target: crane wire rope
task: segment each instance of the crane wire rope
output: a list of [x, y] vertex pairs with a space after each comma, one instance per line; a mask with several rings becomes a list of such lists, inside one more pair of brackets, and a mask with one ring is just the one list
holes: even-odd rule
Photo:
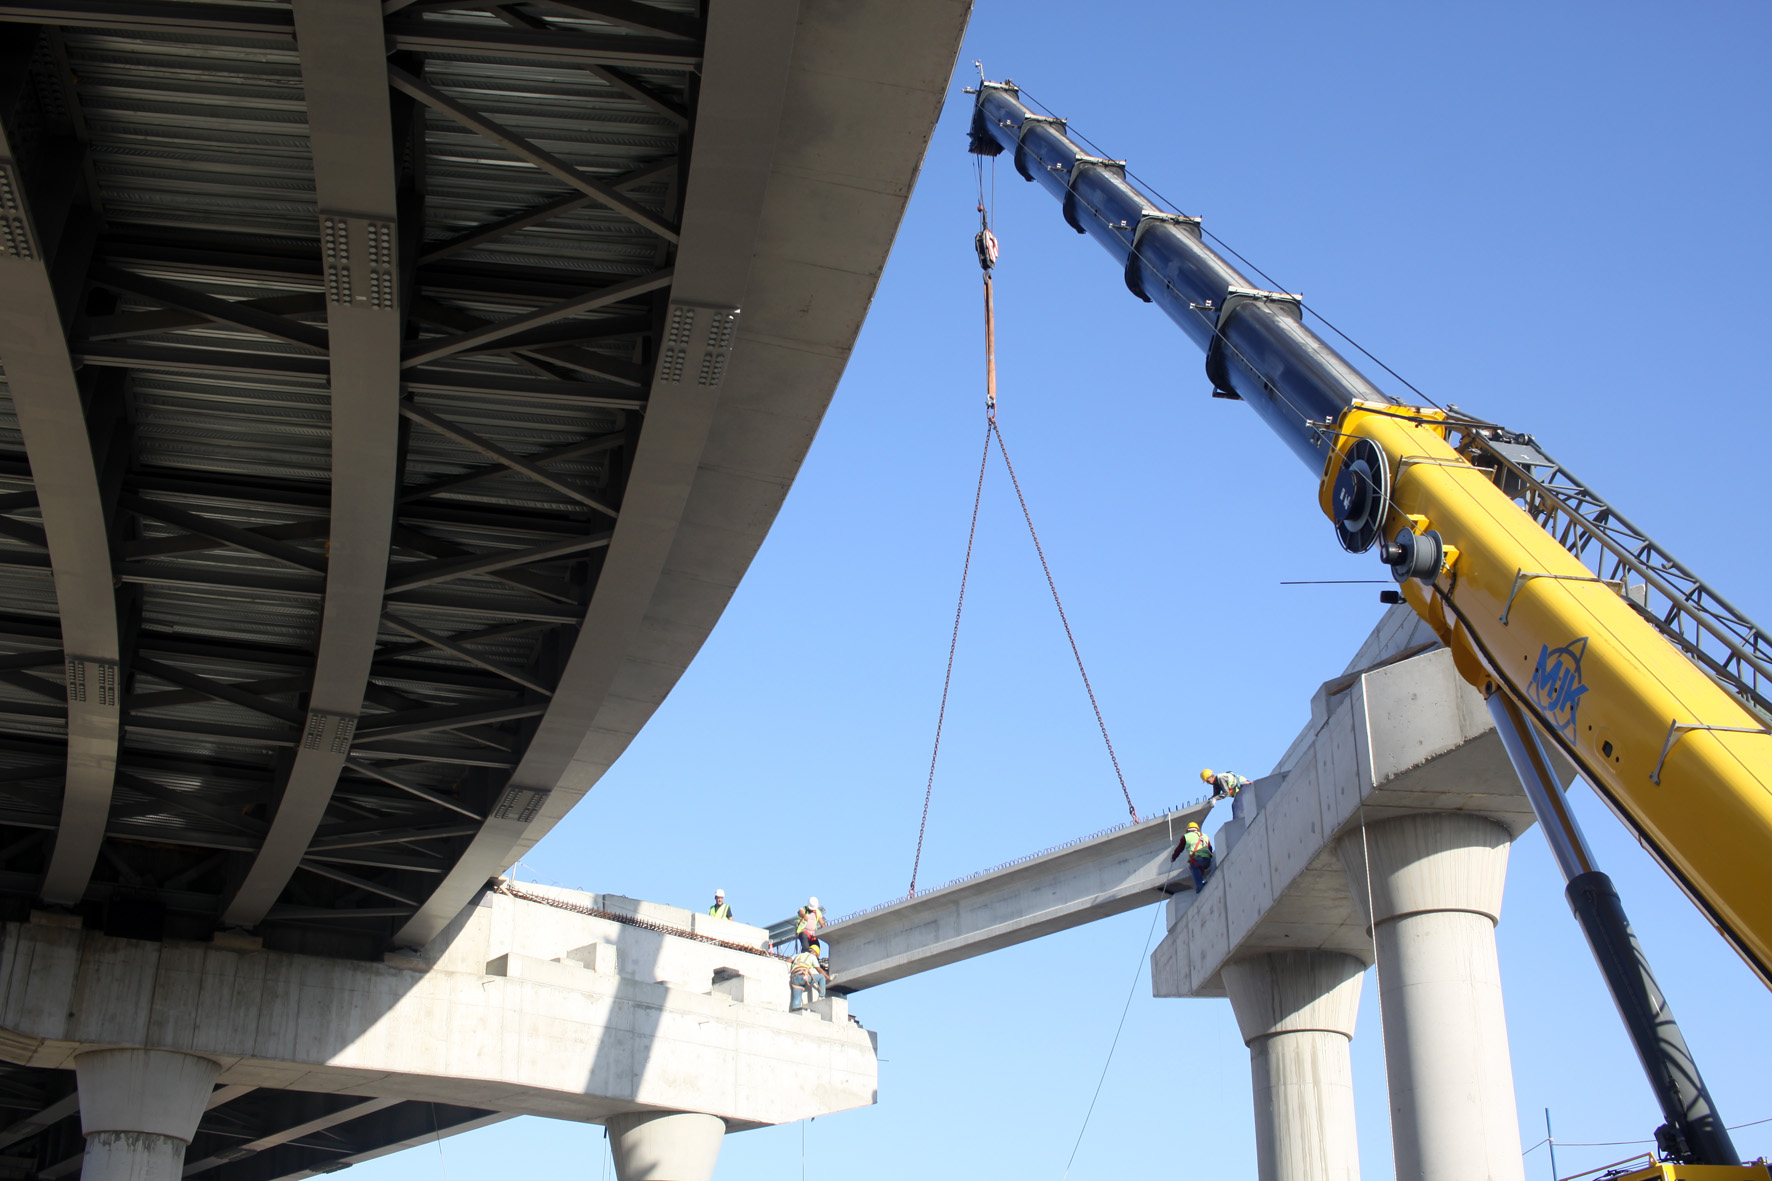
[[[977, 481], [954, 619], [910, 881], [907, 896], [915, 897], [945, 718], [981, 504], [993, 437], [1008, 473], [1032, 541], [1132, 822], [1140, 821], [1101, 710], [1022, 489], [997, 420], [993, 267], [998, 254], [986, 194], [986, 174], [982, 157], [975, 157], [980, 229], [974, 241], [983, 274], [986, 358], [986, 434]], [[990, 169], [990, 204], [994, 206], [995, 168]]]
[[1062, 624], [1068, 640], [1107, 751], [1133, 823], [1138, 824], [1140, 820], [1106, 726], [1102, 713], [1057, 589], [1018, 479], [1007, 451], [1002, 432], [993, 414], [990, 423], [1026, 522]]
[[975, 540], [984, 480], [990, 456], [991, 427], [987, 427], [976, 488], [949, 651], [940, 702], [929, 771], [908, 895], [914, 899], [932, 794], [935, 774], [950, 688], [964, 602]]

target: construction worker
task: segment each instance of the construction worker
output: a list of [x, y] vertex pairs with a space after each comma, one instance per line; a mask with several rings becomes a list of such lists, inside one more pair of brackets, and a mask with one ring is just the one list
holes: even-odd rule
[[829, 974], [820, 959], [821, 944], [813, 937], [807, 947], [792, 958], [790, 965], [790, 984], [792, 996], [789, 1012], [801, 1010], [822, 999], [825, 982], [829, 980]]
[[1171, 855], [1170, 862], [1174, 861], [1185, 852], [1188, 858], [1188, 865], [1194, 884], [1196, 895], [1201, 891], [1213, 864], [1213, 851], [1210, 839], [1200, 829], [1198, 822], [1189, 822], [1183, 838]]
[[707, 914], [712, 917], [716, 917], [730, 920], [733, 916], [731, 907], [725, 901], [725, 895], [723, 889], [716, 888], [713, 903], [709, 908]]
[[1241, 790], [1253, 781], [1231, 772], [1215, 772], [1208, 768], [1201, 771], [1201, 780], [1214, 789], [1211, 797], [1215, 800], [1236, 797]]
[[799, 908], [797, 915], [795, 931], [801, 951], [806, 951], [808, 947], [817, 943], [817, 933], [825, 924], [824, 912], [819, 905], [817, 897], [813, 895], [807, 905]]

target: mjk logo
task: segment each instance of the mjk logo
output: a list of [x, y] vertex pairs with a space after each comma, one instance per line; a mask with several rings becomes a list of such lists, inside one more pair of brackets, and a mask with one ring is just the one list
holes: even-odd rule
[[1527, 695], [1531, 702], [1540, 708], [1547, 722], [1574, 738], [1580, 698], [1588, 691], [1582, 682], [1581, 662], [1588, 638], [1584, 637], [1554, 651], [1543, 645], [1535, 670], [1527, 687]]

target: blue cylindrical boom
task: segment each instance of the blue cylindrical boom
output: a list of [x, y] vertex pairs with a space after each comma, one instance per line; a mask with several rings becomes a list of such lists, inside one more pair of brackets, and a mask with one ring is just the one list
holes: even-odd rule
[[1207, 374], [1216, 395], [1244, 399], [1314, 472], [1321, 475], [1329, 452], [1329, 439], [1317, 424], [1333, 422], [1353, 400], [1392, 402], [1302, 322], [1302, 303], [1297, 295], [1263, 290], [1203, 242], [1199, 219], [1168, 213], [1126, 181], [1124, 163], [1091, 156], [1067, 136], [1064, 121], [1035, 114], [1023, 104], [1013, 84], [985, 82], [979, 90], [972, 131], [972, 151], [983, 155], [1011, 152], [1017, 171], [1061, 199], [1065, 220], [1080, 233], [1087, 233], [1121, 262], [1131, 292], [1161, 308], [1206, 354]]

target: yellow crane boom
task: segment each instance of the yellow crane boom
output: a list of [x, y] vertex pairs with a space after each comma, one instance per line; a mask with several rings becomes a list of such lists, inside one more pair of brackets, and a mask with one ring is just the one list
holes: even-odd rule
[[1370, 440], [1383, 454], [1391, 490], [1381, 535], [1437, 533], [1444, 543], [1438, 570], [1402, 582], [1402, 594], [1451, 649], [1463, 677], [1481, 690], [1506, 692], [1535, 716], [1546, 734], [1637, 833], [1765, 982], [1772, 986], [1772, 893], [1765, 874], [1772, 845], [1772, 736], [1765, 722], [1665, 638], [1628, 599], [1630, 586], [1602, 579], [1545, 531], [1454, 443], [1483, 427], [1450, 419], [1444, 411], [1362, 403], [1348, 407], [1334, 427], [1337, 439], [1322, 484], [1321, 504], [1333, 518], [1332, 490], [1358, 440]]

